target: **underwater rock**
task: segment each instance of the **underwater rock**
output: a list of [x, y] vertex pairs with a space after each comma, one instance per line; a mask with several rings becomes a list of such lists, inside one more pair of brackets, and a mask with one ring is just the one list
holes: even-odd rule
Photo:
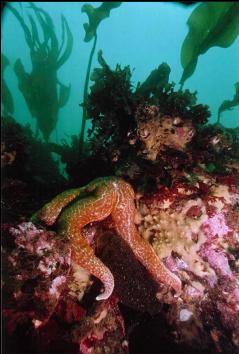
[[176, 325], [175, 340], [193, 347], [197, 346], [209, 330], [211, 338], [203, 339], [204, 344], [212, 342], [215, 350], [231, 353], [238, 348], [239, 325], [238, 320], [239, 311], [238, 292], [239, 281], [238, 272], [238, 239], [239, 211], [238, 207], [239, 197], [238, 183], [239, 175], [235, 173], [228, 178], [213, 176], [198, 168], [193, 171], [198, 179], [195, 185], [175, 179], [170, 187], [160, 187], [157, 192], [141, 196], [137, 201], [137, 209], [139, 213], [136, 220], [140, 234], [151, 244], [160, 258], [164, 261], [166, 266], [182, 280], [183, 290], [179, 300], [173, 303], [167, 293], [162, 293], [161, 301], [170, 303], [170, 309], [166, 315], [172, 328]]
[[141, 312], [147, 312], [154, 314], [159, 313], [162, 307], [156, 297], [158, 286], [149, 275], [148, 271], [145, 268], [135, 257], [132, 251], [129, 247], [117, 234], [109, 218], [107, 219], [102, 227], [98, 227], [98, 236], [95, 242], [96, 253], [99, 257], [109, 268], [114, 275], [115, 285], [114, 293], [124, 305]]
[[38, 329], [37, 334], [35, 332], [35, 347], [39, 352], [76, 354], [80, 353], [85, 354], [93, 353], [94, 354], [106, 352], [113, 353], [128, 354], [128, 344], [125, 338], [125, 330], [122, 316], [119, 311], [117, 298], [112, 298], [109, 300], [93, 306], [88, 313], [77, 301], [65, 294], [59, 300], [54, 314], [45, 326]]
[[[118, 298], [112, 297], [106, 301], [99, 304], [95, 309], [92, 315], [85, 317], [84, 318], [80, 326], [80, 335], [78, 340], [79, 342], [80, 352], [83, 354], [95, 353], [95, 354], [103, 352], [114, 353], [120, 353], [118, 354], [128, 353], [128, 343], [125, 337], [125, 331], [124, 322], [121, 314], [118, 307]], [[74, 332], [75, 336], [74, 340], [76, 340], [78, 334], [76, 329]]]
[[[105, 346], [121, 353], [128, 352], [122, 316], [119, 311], [117, 301], [142, 313], [148, 312], [155, 320], [159, 314], [167, 326], [172, 343], [196, 349], [203, 339], [203, 350], [218, 350], [230, 354], [238, 348], [239, 328], [238, 320], [239, 306], [238, 298], [239, 281], [238, 277], [239, 217], [238, 203], [239, 199], [238, 183], [239, 177], [235, 171], [229, 176], [219, 176], [210, 174], [198, 167], [191, 172], [198, 178], [194, 180], [184, 171], [175, 176], [171, 186], [158, 186], [158, 190], [153, 193], [142, 193], [136, 195], [137, 212], [135, 220], [139, 233], [154, 249], [167, 268], [181, 279], [183, 286], [181, 296], [176, 298], [162, 285], [160, 291], [146, 269], [136, 259], [133, 251], [118, 235], [111, 218], [88, 225], [83, 231], [84, 236], [93, 248], [96, 254], [109, 268], [115, 279], [115, 287], [113, 296], [99, 304], [95, 300], [100, 284], [92, 280], [89, 273], [80, 268], [70, 260], [68, 243], [57, 237], [56, 233], [39, 229], [31, 223], [24, 223], [11, 229], [11, 238], [14, 237], [15, 247], [8, 255], [8, 260], [15, 268], [11, 276], [19, 277], [13, 282], [6, 282], [6, 286], [12, 285], [8, 291], [10, 302], [5, 311], [7, 326], [13, 336], [21, 328], [30, 328], [44, 350], [63, 347], [66, 353], [82, 352], [87, 354], [91, 348], [95, 354]], [[86, 316], [86, 309], [91, 311]]]
[[[189, 148], [192, 141], [198, 133], [203, 125], [206, 124], [211, 114], [207, 105], [197, 104], [197, 92], [191, 92], [187, 89], [175, 90], [175, 84], [169, 81], [170, 68], [167, 63], [163, 63], [149, 75], [142, 84], [138, 83], [136, 88], [132, 82], [132, 71], [128, 65], [123, 68], [118, 63], [113, 71], [102, 56], [102, 52], [99, 52], [98, 59], [101, 68], [95, 68], [90, 78], [95, 82], [90, 88], [90, 93], [84, 105], [87, 111], [87, 117], [92, 121], [92, 127], [88, 130], [89, 144], [89, 156], [84, 155], [86, 161], [97, 160], [97, 171], [93, 177], [102, 176], [102, 170], [105, 175], [117, 175], [129, 181], [136, 187], [142, 185], [144, 190], [146, 184], [152, 190], [152, 185], [157, 183], [157, 179], [163, 178], [170, 180], [170, 169], [176, 167], [170, 165], [172, 160], [174, 166], [180, 159], [179, 168], [187, 162], [193, 163], [194, 158]], [[84, 169], [86, 162], [71, 170], [70, 173], [74, 180], [82, 183], [81, 179], [77, 177], [79, 169]], [[72, 164], [67, 162], [67, 166]], [[199, 150], [195, 147], [194, 151]]]
[[11, 165], [15, 160], [16, 156], [16, 152], [15, 150], [11, 151], [7, 151], [6, 145], [5, 142], [1, 142], [1, 167], [3, 167], [7, 165]]
[[137, 135], [139, 139], [143, 144], [142, 150], [138, 153], [150, 160], [156, 160], [159, 156], [161, 152], [167, 148], [172, 148], [181, 151], [185, 150], [186, 146], [192, 139], [195, 133], [195, 129], [192, 122], [177, 116], [174, 117], [160, 113], [160, 106], [145, 106], [140, 108], [139, 106], [136, 112], [137, 128]]
[[145, 267], [160, 287], [162, 282], [166, 286], [173, 289], [177, 295], [181, 292], [181, 283], [179, 279], [166, 268], [162, 262], [158, 259], [150, 246], [140, 237], [134, 224], [135, 208], [134, 200], [135, 196], [134, 191], [130, 184], [122, 179], [112, 176], [95, 179], [85, 186], [64, 191], [58, 195], [42, 207], [39, 211], [35, 213], [31, 219], [34, 222], [41, 222], [48, 226], [56, 224], [60, 235], [69, 241], [72, 252], [72, 260], [88, 271], [102, 282], [103, 286], [103, 292], [95, 298], [98, 300], [105, 300], [109, 298], [114, 289], [114, 279], [113, 275], [100, 259], [95, 255], [93, 249], [83, 234], [82, 231], [85, 226], [93, 222], [101, 221], [111, 215], [117, 233], [128, 245], [132, 250], [135, 256]]
[[17, 328], [21, 321], [31, 321], [34, 326], [38, 327], [45, 324], [53, 313], [58, 301], [60, 295], [66, 284], [67, 276], [69, 272], [71, 261], [70, 252], [64, 240], [57, 238], [54, 232], [49, 232], [43, 229], [39, 229], [29, 222], [25, 222], [7, 230], [14, 239], [15, 247], [9, 254], [5, 253], [7, 268], [3, 271], [7, 271], [4, 290], [4, 294], [8, 293], [10, 295], [4, 299], [4, 314], [6, 318], [9, 333], [13, 333]]
[[123, 319], [118, 307], [118, 298], [112, 297], [106, 302], [88, 304], [87, 309], [92, 308], [87, 315], [86, 310], [80, 302], [92, 283], [89, 278], [89, 274], [72, 263], [70, 249], [63, 239], [58, 237], [55, 232], [40, 229], [29, 222], [11, 226], [6, 224], [3, 230], [5, 239], [4, 245], [3, 316], [4, 331], [6, 332], [5, 343], [12, 353], [18, 353], [19, 347], [33, 353], [37, 350], [41, 352], [53, 352], [58, 351], [66, 353], [97, 353], [103, 348], [107, 348], [109, 353], [117, 352], [122, 353], [127, 353], [127, 344]]
[[33, 210], [39, 208], [45, 199], [54, 194], [66, 183], [65, 177], [60, 173], [59, 169], [58, 162], [53, 159], [51, 152], [47, 145], [40, 140], [34, 137], [29, 125], [23, 126], [17, 122], [12, 116], [4, 116], [1, 120], [2, 135], [1, 150], [1, 157], [2, 183], [1, 187], [2, 195], [2, 205], [4, 209], [4, 220], [21, 221], [23, 217], [26, 220], [31, 215]]

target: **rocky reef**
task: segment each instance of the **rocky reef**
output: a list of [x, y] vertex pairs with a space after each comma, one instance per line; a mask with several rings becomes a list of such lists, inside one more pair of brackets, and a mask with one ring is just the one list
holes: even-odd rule
[[29, 218], [34, 210], [40, 208], [42, 202], [62, 189], [66, 183], [66, 178], [60, 172], [58, 162], [53, 157], [48, 145], [44, 143], [40, 139], [35, 137], [29, 125], [23, 126], [10, 115], [2, 117], [1, 122], [2, 135], [1, 148], [1, 168], [2, 182], [1, 186], [2, 198], [2, 210], [4, 214], [4, 221], [16, 222], [16, 220], [25, 219]]
[[[79, 353], [101, 352], [102, 346], [108, 352], [126, 353], [128, 344], [125, 338], [125, 329], [123, 319], [118, 307], [119, 300], [114, 295], [107, 301], [93, 304], [89, 290], [92, 283], [87, 272], [72, 262], [71, 257], [71, 251], [64, 239], [58, 237], [55, 232], [37, 228], [29, 221], [13, 227], [3, 224], [4, 246], [5, 251], [3, 255], [4, 267], [3, 287], [4, 291], [4, 305], [3, 316], [4, 332], [8, 333], [4, 342], [4, 346], [13, 353], [18, 353], [18, 345], [29, 353], [42, 352], [53, 352], [58, 351], [66, 353]], [[89, 294], [82, 304], [80, 301], [87, 291]]]
[[[110, 353], [117, 352], [127, 353], [130, 342], [144, 324], [146, 313], [150, 314], [148, 326], [164, 322], [171, 345], [176, 344], [182, 349], [186, 345], [190, 353], [195, 353], [199, 344], [203, 352], [212, 353], [216, 351], [224, 353], [235, 353], [239, 343], [239, 325], [238, 321], [239, 301], [238, 257], [239, 241], [238, 237], [239, 213], [238, 171], [234, 170], [230, 176], [216, 176], [198, 168], [192, 171], [194, 178], [183, 171], [175, 177], [171, 187], [162, 186], [158, 188], [157, 192], [137, 193], [136, 198], [137, 211], [135, 221], [140, 235], [151, 244], [158, 256], [169, 270], [182, 280], [182, 294], [177, 298], [163, 286], [159, 294], [156, 285], [146, 269], [135, 258], [134, 254], [127, 244], [118, 236], [111, 218], [84, 227], [84, 235], [102, 261], [109, 267], [115, 278], [115, 289], [110, 299], [102, 302], [95, 301], [95, 297], [101, 286], [100, 282], [91, 277], [89, 273], [72, 262], [70, 249], [67, 241], [52, 231], [37, 227], [30, 223], [24, 223], [11, 227], [3, 225], [4, 264], [7, 271], [4, 281], [4, 318], [5, 328], [15, 340], [24, 328], [34, 337], [33, 350], [36, 343], [49, 352], [60, 346], [64, 346], [66, 352], [76, 352], [89, 353], [91, 349], [95, 353], [102, 352], [102, 347], [108, 347]], [[123, 312], [131, 308], [143, 317], [128, 328], [129, 332], [125, 331], [124, 320], [118, 306], [119, 301]]]
[[142, 237], [148, 240], [158, 255], [165, 263], [170, 270], [179, 276], [184, 285], [182, 294], [177, 302], [166, 293], [162, 293], [162, 301], [170, 303], [171, 307], [166, 316], [170, 324], [176, 327], [175, 340], [189, 344], [195, 347], [204, 345], [206, 349], [212, 339], [215, 350], [225, 353], [235, 352], [238, 347], [239, 332], [238, 313], [238, 287], [239, 283], [238, 272], [238, 253], [239, 245], [238, 233], [239, 217], [238, 202], [239, 198], [238, 183], [238, 173], [228, 178], [222, 178], [210, 175], [199, 169], [193, 171], [198, 180], [192, 184], [186, 173], [177, 177], [170, 188], [161, 187], [157, 192], [146, 195], [139, 196], [137, 224]]
[[[2, 226], [4, 273], [3, 285], [4, 345], [8, 352], [17, 353], [19, 348], [28, 353], [143, 353], [171, 352], [176, 353], [237, 353], [239, 346], [239, 228], [239, 204], [238, 129], [226, 129], [221, 124], [207, 125], [210, 114], [208, 107], [196, 103], [196, 94], [182, 89], [176, 91], [174, 84], [168, 82], [170, 70], [166, 63], [154, 70], [144, 82], [133, 89], [130, 81], [131, 75], [129, 67], [111, 70], [100, 54], [101, 68], [93, 72], [93, 84], [86, 106], [93, 123], [85, 153], [78, 160], [76, 155], [77, 138], [72, 137], [72, 145], [45, 144], [34, 138], [27, 127], [23, 128], [9, 117], [3, 121], [4, 127], [2, 158], [5, 221]], [[99, 199], [103, 201], [108, 192], [107, 187], [101, 195], [92, 188], [85, 189], [84, 185], [94, 178], [113, 175], [110, 212], [117, 206], [129, 216], [126, 206], [128, 199], [134, 204], [134, 225], [140, 238], [163, 265], [171, 277], [180, 281], [182, 291], [176, 296], [168, 281], [157, 282], [150, 271], [151, 257], [144, 262], [139, 261], [136, 246], [121, 237], [118, 226], [124, 224], [123, 216], [115, 223], [113, 212], [100, 215], [107, 205], [93, 204]], [[57, 228], [56, 216], [65, 214], [72, 225], [81, 228], [83, 242], [109, 271], [114, 279], [113, 294], [99, 302], [95, 299], [103, 287], [99, 277], [95, 277], [74, 259], [70, 239]], [[68, 198], [59, 210], [59, 204], [48, 204], [54, 220], [43, 224], [43, 219], [29, 218], [41, 208], [55, 196], [70, 188], [70, 192], [62, 195]], [[84, 197], [91, 203], [81, 225], [67, 211], [67, 205], [76, 209], [72, 196], [76, 190], [83, 190], [83, 196], [76, 194], [76, 202], [85, 208]], [[58, 153], [66, 164], [69, 179], [62, 178], [50, 152]], [[129, 196], [119, 203], [121, 190], [116, 183], [121, 180], [128, 188]], [[37, 150], [48, 159], [48, 169], [41, 168]], [[99, 216], [92, 220], [92, 209]], [[65, 227], [69, 224], [62, 218]], [[39, 176], [35, 171], [43, 171]]]

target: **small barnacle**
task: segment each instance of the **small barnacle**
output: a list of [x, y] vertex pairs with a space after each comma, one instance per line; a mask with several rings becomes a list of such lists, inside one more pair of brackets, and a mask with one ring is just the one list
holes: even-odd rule
[[180, 312], [179, 316], [179, 320], [182, 322], [188, 321], [193, 315], [193, 313], [187, 309], [182, 309]]
[[139, 129], [138, 132], [139, 136], [144, 139], [147, 139], [150, 134], [149, 130], [146, 128], [141, 128], [143, 129]]
[[132, 145], [136, 144], [137, 139], [134, 137], [135, 138], [130, 138], [129, 140], [129, 144]]
[[136, 143], [137, 139], [136, 135], [131, 131], [130, 130], [127, 134], [128, 141], [130, 145], [134, 145]]
[[112, 152], [111, 158], [113, 162], [117, 162], [118, 160], [120, 155], [120, 151], [118, 150], [116, 150]]
[[195, 133], [195, 129], [193, 128], [191, 128], [188, 133], [189, 134], [187, 134], [189, 138], [192, 138], [193, 137]]
[[218, 135], [212, 138], [212, 144], [215, 145], [219, 143], [221, 139], [220, 138]]
[[182, 123], [182, 119], [179, 117], [175, 117], [173, 120], [173, 125], [178, 125]]

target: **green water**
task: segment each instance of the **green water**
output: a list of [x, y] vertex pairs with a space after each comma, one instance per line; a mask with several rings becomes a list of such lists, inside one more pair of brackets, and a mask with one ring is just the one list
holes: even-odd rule
[[[105, 59], [112, 69], [118, 63], [123, 66], [128, 65], [133, 69], [133, 84], [144, 81], [152, 70], [159, 66], [163, 62], [167, 62], [171, 69], [170, 80], [176, 82], [176, 88], [179, 88], [179, 83], [183, 70], [180, 60], [180, 53], [183, 42], [188, 32], [187, 21], [191, 13], [199, 3], [186, 7], [182, 3], [142, 2], [129, 3], [125, 2], [119, 7], [112, 10], [110, 16], [100, 23], [97, 33], [98, 37], [96, 48], [92, 64], [92, 70], [99, 65], [97, 61], [97, 51], [102, 50]], [[88, 19], [85, 13], [80, 12], [83, 2], [39, 2], [35, 4], [45, 10], [52, 18], [57, 36], [61, 39], [61, 13], [65, 16], [74, 40], [72, 53], [68, 59], [58, 70], [58, 79], [66, 85], [71, 85], [70, 97], [65, 106], [59, 110], [57, 125], [50, 137], [50, 141], [69, 140], [69, 135], [80, 133], [82, 114], [82, 109], [79, 105], [83, 100], [84, 85], [88, 61], [93, 42], [84, 42], [85, 33], [83, 25]], [[184, 87], [198, 92], [198, 103], [208, 104], [212, 114], [210, 122], [216, 122], [218, 108], [223, 101], [232, 99], [235, 92], [234, 84], [239, 80], [239, 37], [227, 48], [211, 47], [204, 55], [200, 55], [195, 72], [185, 83]], [[34, 132], [36, 128], [36, 119], [32, 118], [23, 96], [18, 87], [17, 78], [13, 69], [16, 60], [20, 58], [26, 71], [30, 73], [31, 65], [28, 46], [25, 39], [22, 27], [12, 13], [6, 8], [3, 13], [2, 28], [2, 51], [9, 60], [10, 64], [6, 69], [4, 75], [7, 84], [12, 94], [15, 108], [13, 115], [16, 120], [22, 124], [30, 123]], [[236, 107], [230, 111], [222, 112], [221, 121], [226, 127], [235, 127], [239, 125], [239, 108]], [[17, 3], [12, 2], [12, 7], [16, 8], [29, 25], [27, 14], [32, 13], [27, 2]], [[101, 4], [91, 2], [94, 7]], [[87, 129], [91, 122], [87, 121]], [[216, 7], [219, 3], [214, 3]]]

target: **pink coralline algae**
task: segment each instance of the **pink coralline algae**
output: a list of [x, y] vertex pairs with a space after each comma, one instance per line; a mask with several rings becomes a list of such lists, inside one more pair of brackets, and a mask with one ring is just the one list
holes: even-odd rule
[[[119, 236], [110, 217], [100, 222], [89, 224], [82, 233], [96, 253], [114, 275], [115, 287], [113, 295], [99, 303], [93, 302], [89, 313], [83, 305], [85, 299], [94, 299], [97, 292], [97, 283], [88, 273], [76, 266], [72, 260], [69, 245], [65, 239], [54, 232], [39, 228], [31, 223], [23, 223], [10, 229], [9, 236], [13, 238], [15, 246], [12, 251], [5, 254], [9, 268], [8, 280], [4, 284], [4, 289], [9, 295], [3, 311], [6, 320], [8, 332], [12, 335], [25, 325], [33, 336], [37, 335], [39, 352], [53, 352], [63, 348], [65, 354], [98, 354], [105, 348], [111, 353], [128, 353], [123, 320], [118, 307], [118, 301], [137, 310], [158, 313], [166, 319], [172, 341], [195, 348], [203, 342], [202, 351], [210, 348], [210, 352], [233, 353], [239, 346], [239, 271], [238, 254], [239, 240], [238, 227], [239, 211], [238, 207], [239, 195], [236, 179], [233, 186], [225, 179], [218, 182], [215, 178], [197, 168], [195, 172], [198, 180], [193, 185], [186, 174], [176, 177], [171, 187], [160, 187], [152, 194], [136, 195], [136, 208], [135, 223], [139, 234], [154, 250], [157, 256], [169, 271], [180, 279], [182, 286], [182, 293], [177, 298], [164, 283], [159, 289], [148, 271], [136, 258], [133, 251]], [[162, 302], [168, 305], [162, 308]]]
[[[70, 249], [67, 243], [54, 232], [50, 232], [36, 226], [30, 222], [20, 224], [14, 227], [5, 227], [4, 232], [9, 232], [8, 236], [14, 238], [15, 246], [6, 259], [5, 280], [3, 289], [5, 293], [9, 295], [4, 302], [3, 313], [7, 331], [11, 341], [22, 341], [22, 335], [25, 343], [20, 346], [27, 346], [26, 351], [35, 352], [37, 347], [38, 352], [56, 352], [61, 348], [65, 353], [74, 354], [96, 354], [104, 348], [110, 353], [116, 352], [122, 354], [129, 352], [125, 338], [124, 322], [118, 306], [118, 299], [114, 297], [93, 307], [90, 314], [86, 315], [86, 310], [80, 303], [78, 299], [78, 292], [74, 292], [75, 281], [79, 289], [82, 285], [82, 291], [86, 290], [87, 277], [82, 270], [75, 270], [71, 257]], [[24, 333], [20, 334], [23, 327]]]
[[56, 298], [60, 298], [59, 297], [61, 293], [60, 289], [66, 282], [66, 277], [64, 276], [57, 276], [53, 281], [51, 286], [49, 290], [49, 294]]
[[[118, 301], [116, 298], [112, 297], [111, 299], [101, 304], [97, 307], [93, 316], [84, 318], [82, 324], [83, 329], [79, 339], [80, 345], [80, 353], [84, 354], [88, 354], [101, 352], [103, 343], [104, 345], [105, 351], [111, 353], [116, 352], [120, 354], [128, 353], [128, 345], [126, 340], [124, 339], [125, 335], [125, 331], [124, 322], [121, 314], [117, 305]], [[117, 340], [110, 338], [113, 335], [119, 339]]]
[[[6, 287], [10, 295], [6, 302], [6, 308], [4, 311], [12, 333], [16, 329], [20, 322], [24, 318], [30, 320], [35, 327], [39, 327], [47, 322], [53, 312], [61, 293], [65, 286], [71, 263], [71, 258], [69, 249], [63, 240], [59, 239], [55, 233], [40, 229], [30, 222], [25, 222], [9, 229], [10, 235], [14, 237], [16, 247], [13, 250], [7, 257], [9, 277]], [[14, 326], [11, 319], [15, 317]], [[23, 312], [26, 315], [22, 316]]]
[[24, 223], [20, 224], [17, 228], [11, 228], [10, 231], [15, 237], [16, 235], [15, 242], [18, 248], [23, 250], [23, 249], [30, 253], [40, 256], [52, 249], [56, 242], [53, 237], [51, 238], [50, 239], [48, 234], [43, 232], [43, 230], [38, 230], [33, 224], [29, 222], [30, 223]]
[[239, 287], [235, 289], [234, 288], [233, 295], [233, 296], [235, 300], [238, 304], [239, 307]]
[[204, 233], [208, 236], [206, 237], [222, 237], [226, 235], [230, 230], [230, 229], [226, 223], [225, 217], [223, 213], [219, 213], [210, 218], [202, 225]]
[[128, 354], [127, 342], [125, 338], [125, 331], [124, 322], [118, 306], [118, 298], [112, 297], [106, 301], [99, 303], [96, 302], [88, 313], [77, 300], [73, 298], [66, 291], [60, 298], [54, 312], [54, 314], [45, 325], [38, 328], [35, 326], [35, 333], [38, 339], [36, 344], [39, 352], [43, 353], [47, 352], [54, 353], [59, 351], [68, 354], [88, 354], [111, 353]]
[[[239, 279], [238, 247], [239, 203], [238, 176], [217, 180], [217, 178], [198, 168], [194, 172], [196, 179], [193, 185], [185, 172], [174, 179], [171, 187], [159, 187], [158, 191], [138, 198], [138, 208], [137, 223], [140, 234], [151, 244], [158, 255], [168, 268], [182, 280], [182, 293], [178, 302], [163, 291], [160, 300], [171, 304], [171, 309], [167, 316], [170, 324], [174, 323], [177, 328], [177, 334], [180, 338], [179, 342], [194, 346], [199, 344], [201, 335], [207, 337], [206, 333], [210, 329], [211, 336], [209, 340], [217, 351], [228, 353], [239, 348], [239, 307], [238, 303], [239, 293], [238, 287]], [[224, 347], [227, 341], [228, 348]]]
[[228, 258], [225, 253], [221, 250], [213, 250], [210, 244], [204, 244], [201, 248], [199, 254], [204, 260], [208, 262], [210, 266], [214, 269], [219, 276], [224, 276], [230, 279], [231, 278], [233, 277], [232, 272], [229, 265]]

